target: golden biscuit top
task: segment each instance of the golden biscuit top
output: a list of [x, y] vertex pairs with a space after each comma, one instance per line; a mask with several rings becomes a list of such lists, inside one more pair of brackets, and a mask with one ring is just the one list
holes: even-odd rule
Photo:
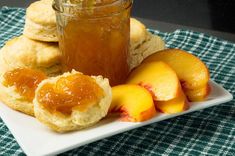
[[1, 49], [2, 56], [6, 64], [11, 67], [18, 67], [22, 68], [26, 67], [31, 68], [47, 68], [60, 63], [60, 60], [61, 54], [59, 50], [58, 45], [57, 43], [46, 43], [33, 40], [29, 39], [26, 37], [22, 35], [23, 36], [17, 37], [15, 38], [7, 42], [6, 42], [5, 46]]
[[28, 18], [32, 21], [39, 24], [48, 26], [52, 26], [56, 25], [56, 19], [55, 12], [52, 7], [52, 4], [53, 0], [41, 0], [33, 3], [27, 8], [26, 13], [26, 18]]
[[133, 18], [131, 18], [130, 21], [130, 40], [131, 48], [134, 48], [140, 44], [141, 44], [147, 39], [148, 35], [145, 25], [143, 24], [139, 21]]

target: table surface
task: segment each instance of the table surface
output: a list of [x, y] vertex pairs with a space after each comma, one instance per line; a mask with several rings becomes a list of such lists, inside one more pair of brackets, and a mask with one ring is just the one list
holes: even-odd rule
[[172, 32], [176, 30], [177, 29], [186, 29], [195, 31], [200, 32], [207, 33], [205, 34], [211, 35], [217, 37], [221, 39], [227, 40], [233, 42], [235, 42], [235, 34], [231, 33], [218, 31], [206, 29], [189, 26], [187, 26], [176, 24], [170, 23], [159, 21], [152, 20], [136, 17], [145, 24], [146, 24], [147, 27], [150, 28], [162, 31], [163, 32]]
[[[230, 41], [235, 42], [235, 35], [233, 30], [235, 27], [235, 16], [229, 16], [230, 20], [224, 21], [221, 19], [227, 19], [227, 14], [235, 12], [235, 9], [228, 9], [235, 5], [235, 1], [227, 2], [222, 3], [217, 0], [186, 0], [182, 1], [168, 0], [144, 0], [135, 0], [133, 6], [132, 15], [138, 18], [143, 22], [150, 28], [156, 29], [165, 32], [171, 32], [177, 29], [187, 29], [205, 33], [211, 35]], [[20, 1], [18, 0], [0, 0], [0, 6], [26, 7], [35, 0]], [[219, 12], [214, 14], [216, 7], [220, 7]], [[222, 22], [225, 24], [223, 25], [219, 24]], [[222, 21], [219, 23], [214, 21]]]

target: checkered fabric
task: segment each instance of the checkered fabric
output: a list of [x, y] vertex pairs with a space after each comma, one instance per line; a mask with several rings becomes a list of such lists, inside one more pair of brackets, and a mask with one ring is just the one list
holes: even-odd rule
[[[60, 155], [136, 155], [220, 155], [235, 155], [235, 100], [221, 105], [196, 112], [171, 119], [133, 130], [98, 141], [75, 149], [62, 154]], [[211, 75], [211, 79], [221, 84], [234, 95], [235, 91], [235, 44], [233, 43], [200, 33], [187, 30], [177, 30], [171, 33], [164, 33], [153, 30], [148, 30], [153, 33], [161, 36], [165, 40], [167, 47], [175, 48], [179, 48], [190, 52], [202, 59], [206, 63], [210, 70]], [[4, 42], [15, 36], [20, 35], [23, 29], [24, 23], [25, 10], [20, 8], [13, 8], [3, 7], [0, 11], [0, 47], [4, 46]], [[1, 119], [0, 120], [0, 155], [25, 155], [10, 132]]]

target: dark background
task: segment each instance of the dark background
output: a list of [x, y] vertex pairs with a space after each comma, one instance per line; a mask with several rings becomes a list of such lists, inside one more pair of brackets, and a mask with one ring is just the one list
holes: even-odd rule
[[[200, 28], [213, 30], [226, 32], [235, 33], [235, 0], [134, 0], [132, 15], [138, 17], [170, 23]], [[0, 6], [5, 6], [26, 7], [32, 2], [36, 0], [0, 0]]]
[[133, 13], [134, 16], [141, 17], [161, 21], [178, 24], [183, 25], [203, 28], [215, 30], [228, 32], [235, 33], [235, 0], [134, 0]]

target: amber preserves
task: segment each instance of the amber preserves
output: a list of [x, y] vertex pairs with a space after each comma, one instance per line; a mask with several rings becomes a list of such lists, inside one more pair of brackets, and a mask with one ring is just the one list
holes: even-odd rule
[[39, 91], [37, 97], [38, 98], [40, 103], [49, 111], [53, 113], [54, 112], [60, 112], [66, 115], [70, 115], [72, 111], [74, 108], [79, 110], [80, 111], [84, 111], [90, 106], [97, 104], [104, 95], [104, 92], [102, 88], [96, 83], [94, 79], [88, 76], [80, 74], [74, 74], [76, 75], [71, 75], [66, 77], [62, 77], [57, 80], [54, 84], [50, 84], [50, 83], [44, 85]]
[[[129, 67], [128, 63], [129, 51], [130, 25], [130, 8], [132, 4], [130, 0], [106, 0], [91, 7], [80, 8], [75, 10], [71, 9], [73, 11], [66, 13], [57, 13], [57, 19], [59, 31], [59, 43], [63, 56], [62, 61], [65, 71], [69, 71], [75, 69], [87, 75], [102, 75], [110, 80], [112, 86], [123, 83], [126, 79], [129, 72]], [[69, 9], [64, 9], [65, 11]]]
[[6, 72], [3, 76], [4, 78], [4, 82], [3, 82], [5, 86], [15, 86], [18, 93], [26, 98], [27, 100], [32, 101], [34, 97], [35, 93], [35, 91], [39, 83], [46, 78], [46, 76], [43, 72], [30, 69], [20, 68], [10, 71]]

